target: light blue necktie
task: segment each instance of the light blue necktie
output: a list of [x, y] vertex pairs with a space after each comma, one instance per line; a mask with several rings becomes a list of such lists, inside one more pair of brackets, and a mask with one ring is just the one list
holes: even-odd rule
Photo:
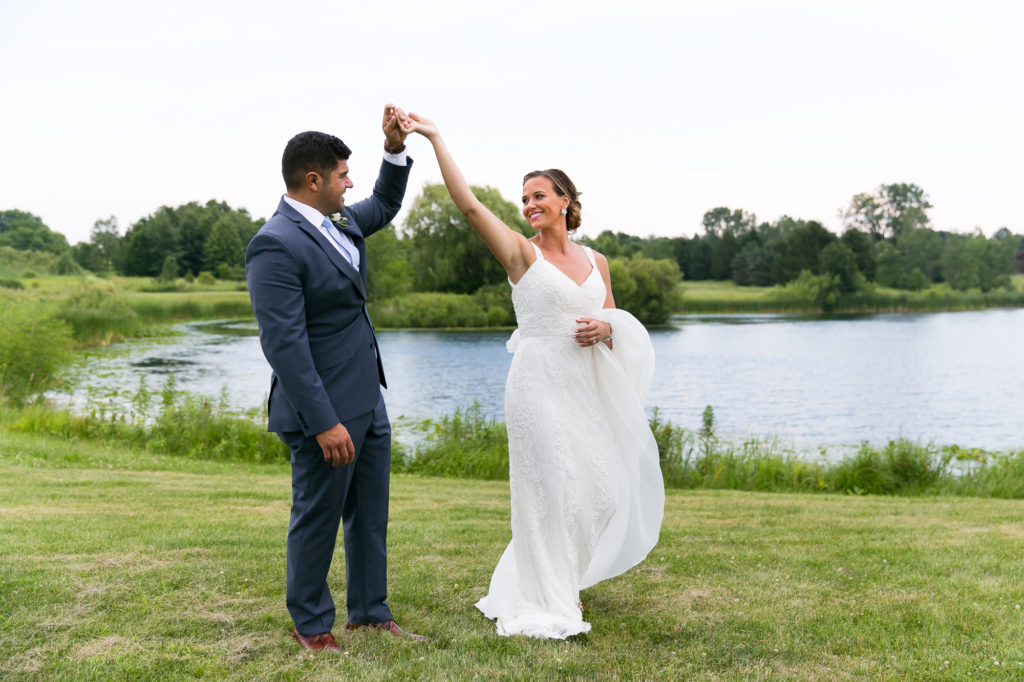
[[335, 236], [335, 232], [336, 228], [328, 217], [324, 217], [322, 224], [330, 238], [335, 242], [344, 257], [349, 264], [355, 267], [352, 256], [345, 244]]

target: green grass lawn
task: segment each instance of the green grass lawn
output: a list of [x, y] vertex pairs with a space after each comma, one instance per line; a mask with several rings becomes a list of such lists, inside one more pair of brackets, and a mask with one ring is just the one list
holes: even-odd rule
[[[508, 484], [404, 475], [393, 476], [390, 534], [390, 604], [403, 627], [431, 638], [421, 645], [370, 632], [336, 630], [343, 653], [311, 656], [292, 642], [284, 598], [284, 544], [289, 502], [288, 467], [194, 460], [135, 452], [122, 447], [13, 432], [0, 428], [0, 672], [3, 679], [498, 679], [952, 679], [1024, 676], [1024, 502], [985, 499], [872, 497], [669, 490], [661, 542], [640, 567], [582, 593], [592, 633], [566, 642], [500, 638], [472, 605], [485, 592], [490, 573], [509, 537]], [[339, 551], [331, 583], [343, 601], [343, 559]]]

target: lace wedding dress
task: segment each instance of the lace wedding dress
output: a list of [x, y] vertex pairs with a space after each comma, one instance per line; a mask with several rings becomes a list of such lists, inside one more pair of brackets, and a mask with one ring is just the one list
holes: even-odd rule
[[[593, 270], [580, 285], [543, 258], [536, 245], [537, 259], [513, 288], [512, 296], [519, 326], [507, 345], [514, 354], [506, 384], [505, 409], [509, 441], [512, 539], [494, 570], [488, 594], [475, 605], [489, 618], [496, 619], [498, 634], [562, 639], [591, 630], [577, 605], [580, 590], [626, 570], [640, 562], [657, 542], [664, 506], [664, 489], [655, 442], [641, 404], [653, 373], [653, 350], [645, 328], [625, 311], [602, 308], [607, 293], [590, 248], [586, 249]], [[607, 320], [614, 330], [614, 352], [602, 343], [583, 348], [572, 340], [579, 316]]]

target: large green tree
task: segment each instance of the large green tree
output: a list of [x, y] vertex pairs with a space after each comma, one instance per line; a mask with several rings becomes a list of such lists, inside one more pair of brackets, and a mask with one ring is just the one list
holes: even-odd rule
[[400, 239], [394, 226], [390, 224], [370, 237], [365, 241], [367, 264], [367, 293], [369, 300], [376, 302], [402, 295], [412, 290], [412, 269], [408, 261], [409, 241]]
[[873, 242], [869, 235], [859, 230], [850, 228], [846, 230], [840, 238], [841, 242], [848, 247], [855, 256], [857, 268], [863, 275], [867, 281], [875, 281], [877, 267]]
[[123, 274], [131, 276], [144, 276], [155, 277], [160, 275], [165, 259], [169, 256], [178, 256], [181, 252], [181, 232], [175, 209], [164, 206], [149, 216], [143, 218], [130, 227], [124, 237], [123, 256], [121, 264]]
[[229, 216], [225, 215], [220, 217], [212, 226], [203, 246], [203, 259], [204, 269], [211, 272], [216, 272], [219, 266], [224, 265], [232, 267], [240, 267], [244, 265], [244, 253], [245, 243], [240, 235], [240, 231]]
[[[414, 274], [413, 285], [416, 290], [461, 293], [473, 293], [482, 286], [502, 281], [507, 277], [503, 267], [496, 260], [456, 206], [442, 184], [426, 185], [422, 192], [414, 201], [405, 222], [404, 232], [410, 243], [408, 260]], [[525, 235], [533, 234], [516, 205], [503, 199], [495, 188], [473, 186], [472, 192], [499, 219], [511, 228]]]
[[764, 243], [757, 241], [751, 241], [737, 254], [732, 263], [732, 280], [740, 286], [768, 286], [774, 283], [772, 277], [772, 265], [777, 257], [776, 246], [773, 242]]
[[102, 270], [110, 270], [114, 268], [119, 256], [122, 243], [118, 221], [112, 214], [109, 218], [96, 220], [91, 231], [89, 243], [94, 246], [102, 262]]
[[1015, 255], [1014, 245], [1004, 240], [987, 240], [980, 232], [969, 236], [959, 236], [946, 240], [942, 255], [942, 263], [945, 279], [952, 288], [962, 290], [977, 288], [984, 292], [1000, 287], [1006, 287], [1010, 285], [1009, 273], [1013, 271]]
[[913, 230], [904, 230], [898, 233], [894, 240], [895, 244], [904, 257], [904, 270], [909, 273], [919, 269], [931, 282], [944, 281], [944, 275], [942, 267], [942, 255], [944, 248], [944, 244], [950, 235], [946, 233], [937, 232], [929, 228], [921, 228]]
[[60, 255], [68, 252], [70, 247], [64, 235], [53, 231], [38, 217], [33, 214], [15, 209], [0, 211], [0, 246], [8, 246], [18, 250], [27, 251], [39, 251], [48, 252]]
[[712, 278], [720, 280], [730, 279], [732, 275], [732, 263], [741, 250], [749, 243], [756, 227], [756, 216], [741, 209], [730, 209], [726, 207], [717, 207], [705, 212], [702, 221], [705, 232], [705, 238], [710, 244], [712, 253], [711, 274]]
[[852, 293], [862, 286], [864, 279], [857, 266], [857, 256], [849, 246], [840, 240], [836, 240], [829, 243], [821, 252], [819, 258], [819, 266], [822, 274], [832, 275], [836, 277], [836, 285], [840, 293]]
[[121, 266], [123, 274], [139, 276], [159, 276], [167, 255], [173, 255], [182, 271], [194, 275], [204, 270], [212, 270], [223, 264], [239, 268], [244, 261], [244, 249], [259, 227], [261, 222], [253, 220], [245, 209], [234, 209], [224, 202], [210, 200], [205, 205], [193, 202], [172, 208], [165, 206], [134, 224], [125, 235], [121, 255]]
[[802, 271], [806, 270], [815, 275], [820, 274], [819, 259], [823, 249], [837, 239], [836, 235], [829, 231], [817, 221], [808, 221], [788, 219], [781, 228], [779, 238], [778, 256], [773, 263], [772, 278], [775, 283], [779, 284], [791, 281], [799, 277]]
[[903, 255], [891, 241], [880, 241], [875, 244], [876, 276], [875, 282], [883, 286], [895, 288], [900, 286], [905, 271]]
[[841, 215], [848, 226], [867, 232], [877, 240], [894, 236], [904, 231], [927, 226], [929, 221], [926, 211], [932, 207], [923, 189], [912, 183], [881, 184], [874, 192], [855, 194], [849, 205], [841, 210]]

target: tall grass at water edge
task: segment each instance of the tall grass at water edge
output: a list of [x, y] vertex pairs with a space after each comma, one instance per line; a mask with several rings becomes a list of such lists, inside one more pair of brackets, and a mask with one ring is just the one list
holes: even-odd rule
[[192, 319], [207, 319], [253, 317], [248, 292], [242, 291], [208, 291], [206, 292], [176, 292], [157, 294], [138, 293], [125, 295], [124, 301], [136, 314], [141, 320], [154, 323]]
[[419, 435], [418, 443], [413, 450], [403, 447], [393, 448], [392, 467], [397, 470], [425, 475], [492, 480], [507, 480], [509, 462], [505, 424], [489, 418], [484, 414], [478, 402], [474, 401], [473, 405], [465, 410], [457, 409], [454, 414], [443, 417], [439, 420], [423, 420], [412, 425], [412, 429]]
[[[920, 444], [901, 437], [878, 446], [863, 442], [854, 453], [837, 460], [807, 458], [775, 438], [749, 439], [737, 442], [719, 438], [715, 430], [714, 411], [710, 405], [705, 409], [702, 427], [695, 431], [676, 426], [655, 411], [649, 422], [659, 447], [660, 463], [667, 488], [720, 489], [773, 492], [834, 492], [850, 494], [917, 495], [943, 494], [1024, 499], [1024, 449], [1014, 453], [994, 453], [951, 445]], [[418, 474], [502, 480], [508, 476], [508, 453], [504, 423], [487, 418], [476, 404], [468, 409], [419, 426], [427, 435], [413, 451], [401, 452], [395, 462], [395, 469]]]
[[[1013, 453], [997, 453], [895, 439], [878, 446], [863, 442], [855, 452], [838, 460], [810, 459], [774, 438], [750, 439], [739, 442], [722, 439], [715, 433], [713, 409], [707, 406], [702, 427], [695, 431], [674, 425], [655, 412], [649, 423], [659, 447], [661, 469], [668, 488], [891, 495], [955, 495], [1024, 499], [1024, 449]], [[274, 434], [264, 431], [265, 415], [232, 412], [225, 397], [208, 398], [175, 391], [172, 376], [160, 392], [151, 392], [143, 382], [133, 395], [127, 415], [94, 401], [82, 415], [37, 404], [14, 413], [8, 428], [63, 437], [119, 442], [144, 451], [192, 458], [286, 463], [289, 454]], [[392, 442], [392, 469], [397, 472], [468, 479], [503, 480], [508, 478], [508, 454], [505, 424], [487, 417], [476, 404], [441, 418], [394, 426], [400, 438]], [[408, 445], [401, 430], [410, 429], [415, 444]]]
[[275, 435], [265, 430], [265, 416], [249, 413], [238, 413], [230, 408], [226, 394], [213, 398], [180, 392], [175, 389], [173, 374], [159, 392], [149, 390], [143, 378], [131, 398], [131, 405], [127, 413], [112, 410], [102, 402], [91, 401], [83, 413], [54, 409], [45, 405], [34, 405], [21, 410], [12, 417], [10, 429], [31, 433], [42, 433], [68, 438], [116, 442], [143, 451], [195, 459], [235, 460], [253, 462], [282, 462], [288, 460], [288, 450]]

